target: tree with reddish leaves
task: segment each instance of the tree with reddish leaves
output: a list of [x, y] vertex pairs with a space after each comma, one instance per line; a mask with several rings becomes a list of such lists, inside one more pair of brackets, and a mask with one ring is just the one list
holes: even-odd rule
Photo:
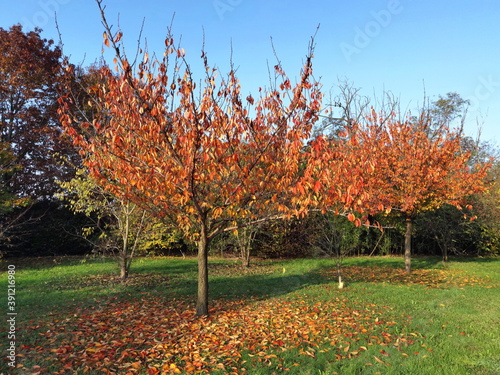
[[19, 24], [7, 30], [0, 28], [0, 141], [11, 145], [15, 161], [20, 167], [12, 176], [10, 183], [13, 192], [21, 197], [43, 198], [52, 197], [57, 188], [56, 179], [65, 179], [73, 170], [61, 166], [55, 155], [66, 155], [73, 152], [71, 144], [59, 138], [62, 131], [57, 112], [58, 107], [59, 87], [63, 76], [62, 69], [62, 50], [51, 41], [42, 38], [40, 28], [26, 33]]
[[446, 203], [459, 207], [465, 203], [467, 197], [486, 190], [485, 176], [491, 164], [486, 163], [470, 166], [471, 153], [465, 149], [461, 129], [455, 130], [443, 122], [436, 131], [428, 111], [422, 111], [419, 116], [410, 118], [406, 121], [398, 121], [394, 115], [379, 114], [373, 111], [362, 124], [354, 124], [351, 130], [350, 142], [358, 146], [353, 150], [360, 155], [369, 155], [373, 167], [365, 170], [364, 177], [364, 192], [365, 196], [364, 205], [370, 212], [395, 210], [405, 221], [406, 228], [405, 237], [405, 267], [407, 272], [411, 273], [411, 242], [413, 230], [413, 221], [420, 212], [437, 209]]
[[106, 44], [116, 51], [116, 74], [106, 67], [100, 69], [101, 83], [90, 88], [92, 95], [91, 103], [97, 114], [92, 121], [83, 121], [71, 111], [72, 103], [70, 94], [60, 99], [62, 123], [83, 157], [84, 163], [92, 177], [113, 194], [129, 200], [177, 225], [198, 247], [198, 296], [196, 308], [197, 315], [208, 315], [208, 251], [211, 240], [221, 232], [236, 225], [236, 218], [255, 218], [300, 215], [304, 213], [309, 202], [299, 194], [292, 198], [290, 191], [305, 191], [299, 182], [303, 177], [301, 167], [304, 163], [304, 146], [318, 117], [322, 95], [312, 76], [312, 41], [298, 82], [293, 85], [278, 63], [274, 68], [276, 86], [266, 89], [259, 89], [259, 97], [248, 96], [244, 98], [234, 69], [225, 77], [219, 77], [217, 69], [209, 66], [206, 52], [202, 53], [205, 75], [202, 87], [198, 87], [182, 48], [176, 46], [170, 33], [165, 40], [166, 48], [162, 59], [151, 58], [146, 51], [142, 53], [140, 64], [134, 67], [124, 54], [121, 43], [122, 32], [113, 33], [104, 18]]

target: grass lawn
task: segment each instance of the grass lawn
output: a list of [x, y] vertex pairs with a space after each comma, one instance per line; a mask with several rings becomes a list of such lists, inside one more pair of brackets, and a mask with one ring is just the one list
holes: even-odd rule
[[[137, 259], [132, 266], [131, 277], [127, 283], [117, 282], [117, 265], [111, 259], [51, 258], [2, 261], [0, 280], [4, 286], [0, 301], [4, 317], [0, 332], [3, 350], [0, 362], [0, 374], [159, 374], [181, 373], [240, 374], [446, 374], [500, 374], [500, 258], [453, 259], [445, 265], [437, 258], [418, 258], [413, 260], [414, 272], [409, 276], [403, 273], [403, 259], [390, 257], [347, 258], [344, 263], [345, 289], [337, 289], [335, 261], [326, 259], [307, 259], [257, 262], [245, 270], [232, 260], [210, 259], [211, 316], [199, 318], [194, 315], [194, 301], [196, 290], [196, 259], [162, 258]], [[9, 345], [7, 286], [8, 264], [15, 265], [16, 369], [9, 367], [6, 353]]]

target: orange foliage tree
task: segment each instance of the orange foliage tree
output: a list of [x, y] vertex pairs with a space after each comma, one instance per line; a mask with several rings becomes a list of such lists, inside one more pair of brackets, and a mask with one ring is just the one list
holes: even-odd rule
[[473, 166], [470, 162], [471, 154], [464, 146], [461, 129], [452, 129], [448, 126], [442, 125], [437, 132], [433, 125], [432, 118], [427, 111], [422, 111], [418, 117], [412, 117], [405, 121], [397, 120], [395, 115], [378, 114], [373, 111], [362, 124], [353, 124], [350, 141], [357, 153], [368, 156], [373, 167], [364, 170], [364, 206], [369, 212], [396, 210], [406, 222], [405, 239], [405, 267], [407, 272], [411, 273], [411, 243], [413, 228], [413, 220], [418, 213], [439, 208], [444, 204], [452, 204], [459, 208], [465, 203], [468, 196], [486, 190], [485, 176], [491, 164], [485, 163]]
[[81, 121], [80, 115], [72, 112], [71, 92], [60, 99], [62, 123], [84, 159], [84, 163], [92, 177], [113, 194], [132, 201], [177, 225], [198, 246], [198, 296], [196, 308], [197, 315], [208, 315], [208, 275], [207, 258], [210, 241], [218, 234], [235, 225], [235, 218], [302, 215], [310, 203], [307, 192], [311, 182], [303, 177], [304, 147], [320, 111], [322, 94], [312, 75], [312, 41], [298, 82], [293, 85], [278, 63], [275, 67], [275, 83], [270, 89], [259, 89], [259, 98], [242, 97], [240, 85], [233, 68], [226, 78], [219, 77], [217, 69], [209, 67], [206, 54], [202, 53], [205, 77], [199, 89], [183, 50], [175, 44], [170, 32], [165, 40], [166, 48], [162, 59], [150, 58], [146, 51], [141, 54], [142, 63], [134, 66], [122, 51], [121, 32], [113, 33], [103, 16], [105, 28], [104, 42], [116, 52], [115, 65], [117, 73], [104, 66], [100, 71], [102, 81], [90, 88], [92, 106], [96, 109], [94, 118]]

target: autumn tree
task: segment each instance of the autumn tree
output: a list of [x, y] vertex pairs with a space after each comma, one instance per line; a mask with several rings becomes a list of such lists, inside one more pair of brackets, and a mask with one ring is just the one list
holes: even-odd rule
[[20, 197], [31, 197], [37, 199], [51, 197], [57, 188], [55, 180], [66, 178], [74, 172], [60, 165], [55, 154], [73, 154], [72, 145], [59, 137], [62, 131], [57, 113], [60, 82], [63, 78], [61, 49], [52, 40], [42, 39], [40, 28], [25, 33], [20, 25], [16, 25], [7, 30], [0, 28], [0, 141], [10, 144], [15, 161], [20, 167], [12, 177], [10, 183], [13, 193]]
[[211, 240], [225, 229], [235, 225], [235, 218], [252, 216], [259, 212], [275, 215], [301, 215], [308, 202], [289, 195], [291, 191], [302, 192], [307, 186], [300, 185], [304, 144], [318, 118], [322, 95], [312, 77], [312, 41], [298, 82], [293, 84], [278, 63], [274, 68], [274, 87], [259, 89], [258, 97], [248, 96], [244, 98], [234, 69], [225, 77], [218, 76], [218, 70], [209, 66], [206, 52], [202, 53], [205, 77], [200, 88], [186, 59], [184, 50], [175, 44], [170, 32], [165, 40], [166, 48], [162, 59], [152, 57], [146, 52], [142, 52], [140, 65], [133, 66], [123, 51], [120, 31], [113, 33], [103, 16], [105, 28], [105, 43], [116, 51], [116, 74], [104, 66], [100, 71], [103, 83], [92, 87], [92, 105], [96, 107], [98, 116], [90, 122], [80, 120], [71, 113], [71, 94], [61, 99], [61, 118], [67, 132], [79, 149], [91, 176], [108, 191], [123, 199], [127, 199], [174, 223], [198, 245], [198, 296], [196, 310], [197, 315], [208, 315], [208, 251]]
[[489, 167], [488, 163], [469, 165], [471, 153], [463, 148], [463, 136], [460, 130], [454, 130], [444, 123], [440, 124], [439, 131], [429, 131], [433, 126], [432, 118], [427, 111], [423, 111], [417, 118], [411, 117], [406, 121], [397, 121], [393, 115], [379, 114], [373, 111], [362, 123], [356, 125], [351, 134], [353, 143], [357, 145], [357, 152], [372, 155], [373, 168], [365, 171], [365, 179], [370, 181], [365, 186], [369, 198], [365, 202], [376, 210], [394, 210], [405, 220], [405, 267], [407, 272], [411, 272], [411, 242], [413, 230], [413, 222], [417, 214], [439, 208], [446, 203], [460, 207], [468, 196], [486, 189], [484, 178]]

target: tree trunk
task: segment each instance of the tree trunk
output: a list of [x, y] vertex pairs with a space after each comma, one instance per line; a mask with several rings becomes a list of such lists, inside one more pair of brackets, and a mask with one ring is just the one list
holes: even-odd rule
[[406, 223], [405, 244], [405, 265], [406, 273], [410, 274], [411, 272], [411, 247], [412, 233], [412, 229], [413, 223], [411, 218], [406, 218]]
[[128, 278], [129, 268], [129, 264], [125, 255], [126, 254], [122, 254], [120, 258], [120, 278], [124, 281]]
[[127, 256], [128, 258], [129, 245], [128, 240], [129, 242], [130, 218], [130, 203], [128, 200], [125, 205], [122, 201], [121, 203], [122, 207], [122, 212], [125, 213], [124, 221], [121, 221], [122, 243], [122, 247], [120, 255], [119, 253], [120, 271], [120, 276], [123, 282], [127, 279], [128, 275], [129, 268], [128, 261]]
[[208, 241], [206, 228], [202, 228], [200, 235], [200, 238], [198, 242], [198, 293], [196, 307], [196, 316], [204, 316], [208, 315]]
[[246, 247], [242, 250], [242, 267], [245, 268], [249, 268], [250, 266], [250, 249]]
[[248, 226], [250, 227], [245, 227], [238, 231], [237, 239], [243, 268], [248, 268], [250, 265], [250, 254], [252, 246], [252, 243], [257, 233], [257, 227]]
[[446, 242], [443, 247], [443, 262], [447, 262], [448, 260], [448, 246]]
[[[242, 267], [247, 269], [250, 265], [250, 256], [252, 237], [251, 232], [249, 236], [246, 232], [243, 238], [238, 237], [239, 245], [240, 249], [240, 253], [242, 261]], [[244, 229], [245, 231], [250, 229]]]
[[338, 282], [338, 288], [341, 289], [344, 287], [344, 282], [342, 280], [341, 264], [341, 260], [339, 259], [338, 258], [337, 264]]

